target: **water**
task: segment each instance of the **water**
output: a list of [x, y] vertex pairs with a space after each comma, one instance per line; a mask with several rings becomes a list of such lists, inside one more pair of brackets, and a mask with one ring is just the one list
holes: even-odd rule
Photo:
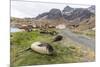
[[21, 29], [17, 28], [15, 28], [11, 27], [10, 30], [10, 32], [18, 32], [23, 31]]

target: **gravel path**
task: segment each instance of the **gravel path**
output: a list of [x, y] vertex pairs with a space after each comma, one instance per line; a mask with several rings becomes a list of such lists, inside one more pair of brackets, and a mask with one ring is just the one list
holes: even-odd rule
[[88, 47], [94, 51], [95, 51], [95, 40], [89, 39], [83, 36], [80, 36], [72, 32], [68, 29], [66, 29], [59, 31], [60, 33], [61, 34], [65, 37], [69, 37], [70, 39], [80, 44], [82, 44], [86, 46], [87, 47]]

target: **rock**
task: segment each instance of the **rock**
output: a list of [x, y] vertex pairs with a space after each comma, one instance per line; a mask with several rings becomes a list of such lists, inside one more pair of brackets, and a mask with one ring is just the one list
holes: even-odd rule
[[67, 27], [63, 24], [60, 24], [56, 26], [56, 29], [65, 29]]

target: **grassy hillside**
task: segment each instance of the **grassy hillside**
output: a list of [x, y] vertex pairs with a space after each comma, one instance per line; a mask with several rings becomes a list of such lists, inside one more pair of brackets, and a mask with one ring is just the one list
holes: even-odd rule
[[[46, 64], [51, 64], [66, 63], [80, 62], [87, 61], [94, 61], [94, 54], [91, 50], [87, 49], [83, 46], [80, 46], [69, 39], [68, 38], [64, 38], [61, 42], [51, 43], [50, 43], [52, 40], [54, 36], [49, 35], [41, 34], [40, 33], [36, 31], [31, 31], [33, 32], [21, 32], [11, 33], [12, 37], [11, 38], [11, 67], [21, 66], [26, 65], [31, 65]], [[20, 52], [29, 47], [30, 47], [30, 45], [34, 42], [35, 42], [38, 41], [47, 42], [51, 44], [55, 50], [56, 54], [55, 52], [55, 55], [52, 56], [40, 54], [33, 51], [27, 51], [23, 53], [20, 53]], [[85, 48], [85, 51], [82, 49]]]

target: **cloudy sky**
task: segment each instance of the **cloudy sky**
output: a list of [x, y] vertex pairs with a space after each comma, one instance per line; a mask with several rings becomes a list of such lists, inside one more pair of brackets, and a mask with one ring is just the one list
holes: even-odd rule
[[[27, 0], [27, 3], [25, 0], [23, 1], [16, 1], [12, 0], [11, 3], [11, 17], [17, 17], [21, 18], [26, 17], [35, 17], [39, 14], [43, 13], [44, 12], [48, 12], [50, 9], [55, 8], [59, 8], [57, 9], [64, 10], [62, 9], [68, 5], [72, 7], [78, 8], [83, 7], [81, 8], [86, 8], [90, 6], [90, 5], [94, 5], [94, 3], [90, 1], [91, 2], [89, 2], [85, 4], [84, 2], [84, 5], [79, 5], [82, 3], [77, 3], [70, 4], [70, 2], [62, 3], [64, 2], [63, 0], [61, 4], [61, 2], [55, 3], [48, 3], [44, 1], [45, 2], [40, 2], [34, 1], [34, 2]], [[75, 1], [76, 2], [76, 0], [72, 0]], [[78, 5], [75, 5], [76, 4]]]

